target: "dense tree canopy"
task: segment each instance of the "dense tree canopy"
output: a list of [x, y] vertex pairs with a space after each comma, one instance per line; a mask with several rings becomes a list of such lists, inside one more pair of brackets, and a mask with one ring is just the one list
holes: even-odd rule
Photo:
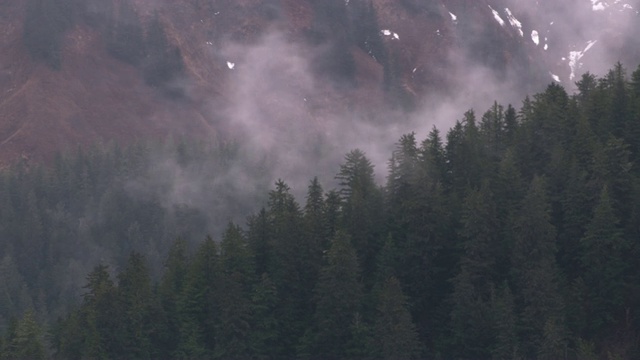
[[[574, 96], [555, 83], [524, 102], [520, 110], [495, 104], [479, 118], [470, 110], [443, 136], [434, 128], [422, 142], [412, 132], [401, 137], [389, 157], [387, 182], [383, 187], [376, 183], [374, 165], [360, 149], [349, 152], [336, 172], [338, 188], [326, 191], [316, 177], [309, 182], [304, 204], [299, 203], [286, 181], [278, 180], [270, 191], [258, 185], [258, 193], [247, 194], [230, 179], [213, 176], [240, 164], [241, 155], [233, 145], [209, 147], [187, 143], [100, 148], [59, 157], [51, 168], [17, 166], [3, 171], [0, 178], [0, 324], [5, 334], [0, 344], [2, 358], [307, 358], [328, 359], [351, 358], [394, 359], [429, 358], [494, 359], [534, 359], [639, 358], [640, 322], [640, 186], [636, 131], [640, 122], [639, 68], [629, 80], [619, 64], [605, 78], [584, 75]], [[173, 194], [165, 168], [156, 166], [160, 157], [172, 172], [212, 175], [198, 197], [170, 204], [156, 193]], [[216, 207], [198, 207], [196, 200], [214, 201], [225, 196], [225, 211], [209, 214]], [[257, 179], [264, 177], [260, 166], [245, 167]], [[250, 208], [256, 211], [242, 227], [239, 222]]]

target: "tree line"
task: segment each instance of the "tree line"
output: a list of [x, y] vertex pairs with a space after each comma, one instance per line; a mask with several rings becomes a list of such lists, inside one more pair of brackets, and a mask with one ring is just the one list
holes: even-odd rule
[[[122, 260], [116, 267], [99, 260], [86, 277], [80, 300], [44, 330], [38, 325], [37, 304], [24, 307], [6, 329], [1, 352], [7, 359], [29, 353], [32, 358], [295, 358], [322, 359], [355, 358], [557, 359], [638, 358], [640, 327], [640, 244], [640, 185], [638, 160], [640, 121], [640, 68], [628, 76], [620, 63], [604, 76], [583, 75], [573, 96], [553, 82], [545, 91], [524, 100], [520, 110], [495, 104], [479, 118], [471, 109], [443, 137], [436, 127], [420, 142], [413, 132], [400, 137], [389, 159], [386, 184], [376, 184], [373, 165], [362, 150], [349, 151], [337, 173], [338, 188], [326, 191], [317, 179], [310, 180], [305, 200], [300, 204], [282, 179], [268, 192], [262, 209], [249, 216], [244, 227], [230, 221], [219, 240], [209, 237], [195, 246], [191, 240], [196, 234], [186, 232], [169, 240], [161, 269], [154, 270], [145, 248], [121, 249]], [[148, 240], [167, 239], [160, 216], [144, 225], [159, 228]], [[142, 214], [125, 212], [126, 203], [116, 207], [129, 222]], [[45, 279], [26, 291], [33, 294], [49, 283]], [[127, 241], [116, 235], [108, 240], [126, 247]], [[48, 236], [23, 236], [34, 244]], [[60, 242], [76, 241], [71, 234], [59, 236]], [[133, 172], [147, 163], [127, 164]], [[16, 251], [16, 262], [30, 261]], [[39, 181], [51, 178], [44, 169]], [[21, 286], [8, 293], [19, 297]], [[41, 245], [43, 255], [51, 245]], [[45, 233], [57, 234], [55, 226]]]
[[61, 68], [65, 34], [79, 24], [83, 24], [98, 30], [103, 37], [107, 52], [116, 59], [139, 68], [147, 84], [154, 87], [162, 87], [182, 73], [184, 66], [179, 48], [170, 43], [163, 24], [157, 13], [151, 18], [146, 27], [130, 1], [118, 2], [111, 0], [91, 0], [87, 1], [71, 0], [27, 0], [23, 31], [23, 43], [34, 60], [43, 62], [56, 71]]

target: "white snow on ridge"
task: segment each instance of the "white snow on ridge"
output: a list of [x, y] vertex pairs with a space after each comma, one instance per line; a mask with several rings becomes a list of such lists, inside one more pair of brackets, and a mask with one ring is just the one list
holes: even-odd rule
[[400, 39], [398, 34], [387, 29], [383, 29], [385, 30], [381, 30], [382, 35], [387, 36], [392, 36], [394, 40], [395, 39], [398, 40]]
[[606, 9], [609, 5], [601, 0], [591, 0], [592, 6], [592, 10], [595, 11], [601, 11]]
[[227, 60], [227, 65], [230, 70], [233, 70], [235, 67], [235, 63], [228, 61]]
[[457, 16], [454, 14], [450, 12], [449, 13], [453, 22], [456, 23], [457, 23]]
[[500, 25], [504, 27], [505, 23], [505, 21], [500, 17], [499, 13], [495, 10], [489, 5], [489, 7], [493, 14], [495, 19]]
[[597, 43], [597, 39], [592, 41], [588, 41], [586, 46], [584, 50], [580, 51], [571, 51], [569, 55], [569, 66], [571, 70], [570, 78], [568, 79], [572, 80], [576, 77], [576, 72], [582, 65], [582, 63], [579, 63], [580, 60], [591, 47]]
[[539, 34], [537, 30], [533, 30], [531, 33], [531, 37], [533, 42], [537, 45], [539, 45]]
[[505, 11], [507, 15], [507, 18], [509, 22], [513, 27], [517, 28], [519, 32], [521, 37], [525, 37], [522, 28], [522, 24], [512, 13], [509, 8], [505, 8]]
[[550, 74], [555, 82], [560, 83], [561, 81], [558, 75], [554, 74], [550, 72], [549, 74]]

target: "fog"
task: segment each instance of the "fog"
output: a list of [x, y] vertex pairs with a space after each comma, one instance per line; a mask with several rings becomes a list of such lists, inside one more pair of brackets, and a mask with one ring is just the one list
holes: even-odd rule
[[[255, 194], [282, 178], [292, 189], [299, 202], [303, 203], [309, 180], [317, 176], [327, 191], [338, 186], [334, 178], [347, 152], [357, 148], [364, 151], [375, 167], [376, 179], [381, 186], [386, 182], [387, 164], [395, 143], [404, 134], [415, 131], [419, 142], [435, 127], [439, 129], [444, 141], [448, 130], [469, 108], [474, 110], [478, 119], [496, 101], [505, 106], [510, 103], [518, 110], [525, 95], [520, 78], [511, 73], [498, 77], [494, 71], [478, 64], [476, 59], [461, 57], [459, 52], [451, 54], [449, 61], [457, 79], [453, 90], [443, 94], [431, 92], [419, 99], [417, 108], [408, 113], [378, 99], [369, 110], [367, 104], [339, 98], [350, 96], [352, 91], [313, 71], [315, 63], [329, 47], [313, 47], [294, 40], [282, 29], [270, 28], [267, 32], [248, 44], [235, 42], [226, 36], [217, 48], [210, 50], [211, 63], [229, 62], [223, 96], [210, 98], [206, 103], [204, 111], [211, 120], [225, 125], [223, 138], [212, 141], [238, 141], [243, 159], [223, 173], [211, 174], [201, 170], [181, 168], [175, 159], [158, 159], [153, 178], [163, 179], [162, 203], [169, 209], [184, 203], [209, 214], [211, 232], [217, 235], [229, 219], [244, 224], [244, 216], [228, 211], [229, 206], [248, 211], [256, 211], [266, 203], [253, 204], [247, 200], [237, 199], [242, 205], [228, 203], [228, 198], [215, 195], [222, 191], [255, 199]], [[539, 30], [542, 38], [548, 37], [549, 52], [563, 54], [564, 49], [580, 48], [587, 40], [597, 40], [602, 46], [594, 46], [577, 72], [575, 82], [584, 70], [601, 74], [619, 59], [604, 46], [611, 32], [600, 32], [593, 26], [594, 18], [601, 18], [604, 13], [593, 11], [591, 0], [574, 0], [565, 2], [512, 0], [505, 2], [523, 22], [526, 38], [533, 28]], [[624, 31], [632, 26], [629, 15], [614, 13], [599, 22], [616, 26], [617, 31]], [[568, 64], [559, 62], [565, 71], [562, 84], [571, 91], [573, 84], [568, 79]], [[253, 170], [258, 166], [264, 169], [264, 179], [257, 179]], [[149, 179], [139, 179], [139, 183], [148, 185]], [[222, 183], [228, 188], [216, 190]], [[188, 80], [180, 80], [189, 88]], [[139, 189], [144, 186], [134, 186], [129, 189]], [[204, 187], [214, 191], [203, 191]]]
[[[542, 0], [537, 1], [511, 0], [506, 2], [524, 19], [525, 36], [529, 36], [532, 30], [537, 30], [540, 34], [542, 47], [545, 43], [544, 39], [548, 38], [548, 48], [546, 52], [549, 57], [550, 64], [560, 76], [565, 87], [571, 91], [575, 90], [575, 83], [583, 73], [588, 72], [598, 75], [603, 75], [619, 60], [629, 69], [635, 69], [638, 61], [637, 53], [638, 42], [635, 35], [639, 24], [638, 17], [640, 2], [633, 0], [622, 1], [604, 0], [568, 0], [564, 1]], [[574, 53], [575, 67], [571, 70], [571, 52], [584, 52], [580, 56]], [[595, 44], [588, 51], [584, 51], [590, 42]], [[570, 78], [573, 70], [574, 79]]]

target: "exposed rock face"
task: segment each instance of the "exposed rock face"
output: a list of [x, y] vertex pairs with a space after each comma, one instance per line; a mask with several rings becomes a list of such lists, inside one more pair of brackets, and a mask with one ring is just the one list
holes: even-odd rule
[[[250, 106], [272, 118], [284, 131], [295, 121], [303, 128], [323, 128], [323, 119], [350, 112], [373, 119], [390, 106], [407, 110], [419, 106], [428, 94], [454, 92], [464, 85], [470, 68], [482, 67], [499, 79], [518, 79], [527, 93], [552, 80], [549, 73], [553, 66], [568, 68], [545, 49], [545, 28], [540, 28], [540, 43], [532, 41], [533, 24], [541, 23], [543, 17], [522, 1], [484, 0], [322, 0], [154, 0], [21, 0], [0, 2], [0, 162], [5, 164], [19, 158], [48, 159], [54, 151], [100, 141], [126, 141], [149, 137], [192, 137], [224, 139], [243, 129], [234, 118], [242, 107]], [[52, 42], [44, 41], [52, 32], [46, 26], [61, 30]], [[51, 4], [66, 4], [55, 19]], [[243, 96], [253, 99], [249, 105], [236, 101]], [[512, 20], [505, 10], [512, 5]], [[38, 8], [48, 15], [38, 17]]]

